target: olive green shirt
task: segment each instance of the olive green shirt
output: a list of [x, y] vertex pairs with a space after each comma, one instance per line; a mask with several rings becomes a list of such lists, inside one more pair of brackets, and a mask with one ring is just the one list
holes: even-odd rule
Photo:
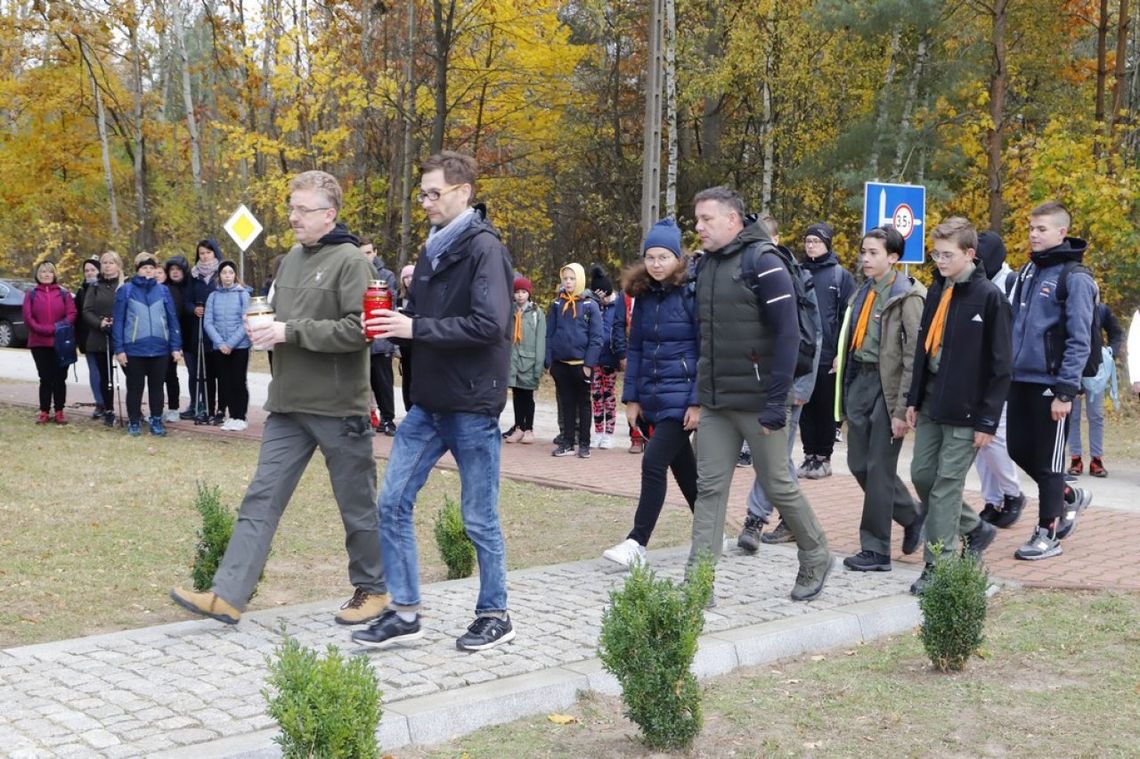
[[[855, 360], [865, 363], [877, 363], [879, 359], [879, 352], [881, 336], [881, 319], [882, 313], [888, 301], [891, 287], [897, 275], [897, 271], [892, 269], [881, 281], [874, 282], [872, 286], [875, 296], [871, 314], [866, 333], [861, 347], [853, 353]], [[857, 313], [853, 318], [858, 319]]]

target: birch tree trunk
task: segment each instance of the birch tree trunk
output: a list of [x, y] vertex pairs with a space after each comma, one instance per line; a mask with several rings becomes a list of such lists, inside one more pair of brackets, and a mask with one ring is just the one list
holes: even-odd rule
[[405, 54], [405, 81], [401, 91], [404, 100], [401, 111], [403, 119], [403, 154], [401, 224], [401, 232], [397, 275], [402, 267], [408, 262], [411, 254], [411, 226], [412, 208], [411, 204], [413, 155], [413, 127], [416, 110], [416, 90], [414, 78], [414, 55], [416, 31], [415, 0], [407, 0], [407, 34]]
[[154, 246], [153, 232], [147, 209], [147, 193], [145, 173], [145, 143], [143, 133], [143, 122], [144, 116], [143, 93], [142, 55], [139, 43], [138, 25], [142, 22], [136, 1], [131, 1], [131, 24], [129, 33], [134, 79], [133, 97], [134, 115], [134, 170], [135, 200], [137, 220], [137, 245], [140, 250], [152, 250]]
[[999, 233], [1004, 214], [1003, 191], [1003, 148], [1005, 124], [1004, 113], [1008, 73], [1006, 27], [1008, 0], [994, 0], [992, 7], [991, 45], [993, 52], [993, 65], [990, 83], [990, 111], [992, 126], [987, 143], [989, 199], [989, 229]]
[[760, 208], [763, 213], [770, 213], [773, 195], [775, 161], [774, 136], [774, 113], [770, 83], [773, 71], [778, 37], [776, 33], [776, 9], [774, 1], [769, 7], [767, 15], [767, 32], [770, 44], [765, 55], [765, 74], [761, 89], [762, 111], [762, 121], [760, 134], [763, 153]]
[[916, 51], [915, 63], [907, 84], [907, 93], [903, 106], [898, 136], [896, 142], [896, 152], [892, 172], [893, 179], [897, 181], [902, 178], [906, 168], [905, 164], [910, 151], [911, 139], [911, 122], [913, 117], [914, 105], [917, 101], [919, 85], [923, 76], [928, 58], [929, 32], [924, 29], [920, 34]]
[[877, 180], [879, 176], [879, 164], [882, 147], [882, 135], [886, 130], [889, 114], [890, 90], [893, 85], [896, 74], [901, 32], [899, 26], [895, 25], [892, 33], [886, 73], [877, 106], [878, 110], [875, 127], [875, 132], [872, 136], [872, 147], [868, 163], [870, 177]]
[[676, 23], [675, 0], [664, 0], [665, 12], [664, 40], [665, 66], [666, 114], [668, 137], [664, 216], [676, 219], [677, 209], [678, 144], [677, 133], [677, 112], [675, 48], [676, 44]]
[[191, 170], [199, 225], [204, 223], [204, 206], [202, 194], [202, 177], [199, 133], [192, 94], [188, 55], [186, 48], [183, 11], [180, 0], [174, 0], [172, 4], [173, 8], [173, 30], [177, 55], [181, 66], [182, 97], [185, 110], [190, 144]]
[[108, 193], [112, 237], [116, 239], [120, 237], [121, 232], [114, 186], [104, 104], [101, 91], [95, 75], [93, 65], [88, 54], [89, 50], [83, 40], [79, 38], [79, 46], [90, 77], [96, 108], [97, 128], [101, 146], [105, 183]]

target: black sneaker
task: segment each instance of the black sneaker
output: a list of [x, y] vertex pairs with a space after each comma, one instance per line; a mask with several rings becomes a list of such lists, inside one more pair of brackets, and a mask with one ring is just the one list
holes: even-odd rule
[[567, 442], [563, 434], [558, 434], [551, 442], [556, 446], [564, 446]]
[[574, 446], [563, 444], [557, 447], [551, 454], [556, 457], [561, 457], [574, 455], [575, 451]]
[[987, 502], [979, 514], [979, 518], [983, 521], [992, 524], [1001, 510], [1001, 506], [999, 504]]
[[382, 421], [379, 431], [386, 436], [391, 437], [395, 436], [397, 428], [396, 424], [392, 420]]
[[933, 564], [926, 564], [919, 578], [918, 577], [910, 587], [910, 593], [916, 596], [920, 596], [924, 591], [933, 574], [934, 568]]
[[964, 536], [963, 554], [969, 554], [980, 561], [982, 552], [991, 544], [996, 536], [997, 530], [993, 525], [985, 522], [980, 522], [976, 527]]
[[503, 619], [487, 616], [476, 617], [474, 622], [469, 626], [466, 633], [458, 638], [456, 644], [457, 649], [467, 651], [482, 651], [513, 640], [516, 635], [509, 617]]
[[1077, 519], [1081, 512], [1091, 504], [1093, 496], [1091, 492], [1081, 488], [1066, 488], [1065, 495], [1064, 512], [1056, 530], [1056, 537], [1059, 541], [1069, 536], [1076, 529]]
[[919, 510], [911, 524], [904, 527], [904, 535], [902, 545], [902, 553], [905, 555], [911, 555], [922, 545], [923, 539], [923, 529], [926, 516], [925, 512]]
[[587, 459], [591, 457], [590, 449], [590, 445], [580, 445], [577, 450], [577, 456], [580, 458]]
[[760, 539], [765, 544], [773, 544], [795, 542], [795, 536], [785, 522], [781, 519], [773, 530], [763, 534]]
[[843, 565], [850, 570], [863, 572], [874, 571], [891, 571], [891, 560], [890, 556], [867, 550], [863, 550], [853, 556], [848, 557], [843, 560]]
[[1020, 517], [1026, 501], [1026, 499], [1023, 493], [1019, 493], [1016, 497], [1004, 496], [1002, 507], [991, 523], [997, 528], [1004, 529], [1011, 527], [1017, 522]]
[[186, 421], [193, 420], [197, 418], [197, 413], [195, 409], [191, 406], [186, 409], [179, 414], [180, 419]]
[[737, 546], [742, 549], [750, 553], [756, 552], [759, 546], [764, 523], [760, 518], [752, 515], [747, 515], [741, 532], [737, 540]]
[[395, 610], [388, 609], [366, 629], [354, 631], [350, 636], [353, 641], [370, 647], [381, 648], [422, 638], [424, 633], [421, 627], [419, 615], [412, 622], [407, 622], [401, 619]]
[[740, 451], [736, 465], [738, 467], [751, 467], [753, 462], [752, 455], [749, 451]]

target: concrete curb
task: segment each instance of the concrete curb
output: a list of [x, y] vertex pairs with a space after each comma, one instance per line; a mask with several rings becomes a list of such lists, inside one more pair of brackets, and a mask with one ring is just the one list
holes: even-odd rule
[[[377, 736], [383, 752], [414, 744], [437, 744], [472, 732], [478, 729], [573, 706], [581, 693], [621, 694], [617, 680], [603, 669], [600, 659], [592, 659], [431, 695], [407, 699], [385, 705]], [[702, 680], [745, 668], [811, 652], [815, 653], [871, 641], [910, 630], [920, 623], [921, 617], [916, 598], [901, 595], [854, 603], [835, 609], [702, 635], [692, 671]], [[154, 754], [163, 759], [227, 758], [264, 759], [281, 756], [273, 741], [278, 732], [275, 728]]]

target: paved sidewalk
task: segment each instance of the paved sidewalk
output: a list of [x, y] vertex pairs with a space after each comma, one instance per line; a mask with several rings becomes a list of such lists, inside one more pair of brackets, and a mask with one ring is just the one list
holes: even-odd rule
[[[320, 650], [330, 643], [349, 653], [369, 656], [382, 682], [384, 716], [379, 735], [385, 751], [414, 743], [434, 743], [486, 725], [566, 708], [582, 690], [617, 691], [596, 658], [597, 631], [608, 592], [622, 582], [624, 572], [607, 561], [595, 560], [509, 572], [512, 615], [519, 635], [514, 643], [472, 655], [455, 651], [454, 640], [469, 621], [477, 584], [472, 579], [424, 585], [426, 638], [411, 645], [382, 651], [358, 648], [349, 639], [349, 630], [331, 623], [339, 600], [247, 613], [235, 628], [205, 619], [0, 651], [0, 755], [15, 757], [96, 756], [203, 757], [280, 755], [271, 739], [277, 733], [264, 709], [265, 658], [281, 640], [281, 630]], [[797, 568], [793, 546], [764, 547], [753, 557], [729, 548], [717, 569], [716, 608], [710, 611], [694, 670], [703, 677], [804, 652], [815, 652], [908, 630], [920, 621], [916, 603], [906, 592], [922, 560], [897, 555], [893, 573], [860, 574], [842, 571], [837, 558], [857, 550], [860, 493], [852, 477], [841, 473], [803, 485], [819, 515], [837, 559], [825, 592], [814, 602], [797, 605], [787, 597]], [[1032, 524], [1033, 506], [1017, 528], [1002, 532], [986, 555], [994, 578], [1057, 587], [1140, 589], [1140, 512], [1097, 500], [1083, 518], [1061, 557], [1044, 562], [1015, 562], [1011, 557]], [[636, 498], [640, 458], [626, 453], [627, 439], [619, 422], [618, 448], [594, 452], [592, 459], [552, 458], [549, 444], [504, 446], [503, 476], [556, 488], [570, 480], [596, 492]], [[650, 561], [664, 576], [679, 579], [687, 548], [650, 551]], [[730, 511], [730, 534], [741, 523], [751, 470], [737, 469]], [[30, 405], [36, 390], [28, 382], [0, 381], [0, 402]], [[180, 422], [173, 434], [226, 435], [219, 430]], [[554, 434], [550, 409], [542, 408], [537, 425], [545, 442]], [[259, 437], [265, 414], [251, 411], [248, 437]], [[392, 440], [376, 438], [376, 455], [386, 457]], [[1111, 482], [1137, 476], [1135, 472], [1114, 473]], [[673, 489], [669, 507], [684, 508]], [[84, 388], [68, 388], [82, 399]]]

